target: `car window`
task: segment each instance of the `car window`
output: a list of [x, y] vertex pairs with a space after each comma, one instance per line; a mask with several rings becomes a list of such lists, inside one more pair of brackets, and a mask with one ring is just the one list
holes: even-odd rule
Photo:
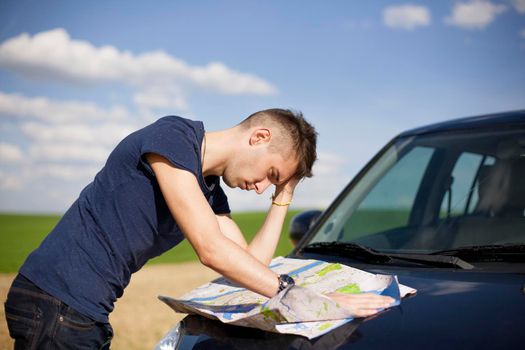
[[415, 147], [409, 151], [400, 159], [389, 170], [375, 185], [352, 214], [348, 218], [344, 226], [342, 240], [349, 241], [369, 234], [407, 225], [412, 207], [425, 170], [434, 150], [427, 147]]
[[479, 171], [484, 167], [493, 165], [495, 162], [495, 157], [465, 152], [460, 155], [453, 169], [449, 185], [447, 189], [441, 205], [440, 215], [440, 219], [455, 217], [472, 214], [478, 203], [479, 198], [478, 187], [479, 189], [478, 178]]
[[525, 131], [521, 129], [484, 129], [439, 133], [401, 138], [392, 143], [352, 184], [323, 219], [307, 243], [341, 241], [361, 244], [380, 251], [424, 253], [475, 245], [525, 244]]

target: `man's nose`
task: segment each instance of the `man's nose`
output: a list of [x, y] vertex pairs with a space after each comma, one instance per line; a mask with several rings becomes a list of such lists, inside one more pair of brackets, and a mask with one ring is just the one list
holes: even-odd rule
[[256, 193], [258, 194], [262, 194], [268, 187], [271, 183], [268, 179], [269, 178], [265, 178], [264, 180], [257, 182], [254, 184]]

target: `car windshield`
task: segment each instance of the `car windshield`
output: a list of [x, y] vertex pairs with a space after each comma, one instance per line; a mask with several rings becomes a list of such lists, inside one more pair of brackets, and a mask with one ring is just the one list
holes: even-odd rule
[[399, 138], [383, 151], [382, 155], [351, 185], [323, 219], [307, 244], [320, 246], [325, 242], [348, 243], [365, 246], [382, 253], [401, 253], [424, 254], [437, 253], [460, 248], [485, 246], [493, 248], [524, 245], [525, 241], [525, 129], [474, 130], [429, 134]]

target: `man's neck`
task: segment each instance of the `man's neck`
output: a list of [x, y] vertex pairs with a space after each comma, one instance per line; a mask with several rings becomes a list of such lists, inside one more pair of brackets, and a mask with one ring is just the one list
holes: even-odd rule
[[228, 160], [232, 155], [238, 146], [240, 138], [242, 134], [238, 128], [232, 128], [219, 131], [207, 132], [205, 134], [205, 138], [206, 146], [204, 154], [203, 169], [203, 175], [206, 176], [214, 175], [218, 176], [222, 176]]

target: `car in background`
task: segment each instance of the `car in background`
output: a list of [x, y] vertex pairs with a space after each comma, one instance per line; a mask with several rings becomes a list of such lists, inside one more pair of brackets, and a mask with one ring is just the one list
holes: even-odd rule
[[304, 213], [292, 222], [294, 239], [299, 242], [288, 257], [337, 262], [374, 273], [397, 275], [400, 282], [418, 290], [416, 295], [402, 300], [401, 305], [365, 319], [356, 319], [320, 337], [310, 340], [298, 336], [284, 335], [224, 324], [194, 315], [186, 317], [159, 342], [158, 349], [452, 349], [523, 349], [525, 345], [525, 110], [455, 120], [406, 131], [394, 138], [368, 163], [324, 212]]

